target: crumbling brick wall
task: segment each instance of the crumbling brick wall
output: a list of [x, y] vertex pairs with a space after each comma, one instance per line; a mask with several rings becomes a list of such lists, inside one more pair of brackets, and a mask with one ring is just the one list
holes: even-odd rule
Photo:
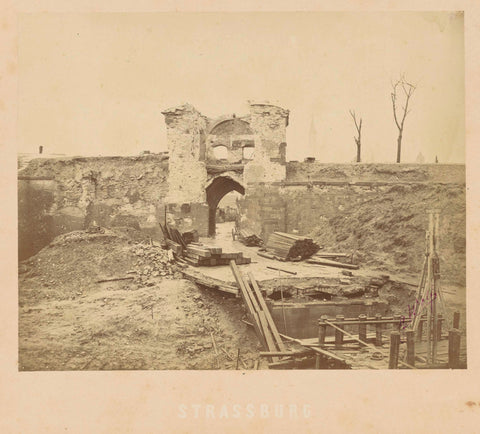
[[[19, 174], [19, 247], [23, 255], [35, 253], [56, 235], [76, 229], [83, 229], [94, 221], [100, 226], [133, 226], [158, 237], [160, 233], [158, 223], [164, 221], [165, 199], [167, 193], [168, 159], [166, 155], [151, 154], [137, 157], [106, 157], [42, 159], [32, 160]], [[37, 242], [35, 232], [32, 227], [48, 227], [47, 234], [42, 235], [41, 242]], [[24, 248], [25, 243], [34, 247]], [[47, 199], [38, 202], [40, 196]]]

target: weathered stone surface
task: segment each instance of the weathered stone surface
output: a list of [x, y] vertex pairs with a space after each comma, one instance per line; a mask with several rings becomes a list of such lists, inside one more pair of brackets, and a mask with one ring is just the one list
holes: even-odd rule
[[103, 157], [34, 159], [18, 174], [22, 177], [51, 177], [52, 181], [19, 181], [19, 253], [21, 258], [35, 253], [59, 234], [88, 227], [91, 222], [107, 227], [113, 225], [117, 216], [137, 222], [137, 226], [153, 234], [159, 233], [158, 220], [164, 215], [165, 197], [167, 193], [168, 156], [151, 154], [146, 156], [132, 157]]
[[257, 149], [260, 148], [267, 156], [280, 162], [285, 162], [284, 145], [286, 142], [286, 128], [288, 124], [289, 115], [289, 111], [283, 108], [267, 103], [253, 103], [250, 103], [250, 125], [255, 135], [255, 145]]

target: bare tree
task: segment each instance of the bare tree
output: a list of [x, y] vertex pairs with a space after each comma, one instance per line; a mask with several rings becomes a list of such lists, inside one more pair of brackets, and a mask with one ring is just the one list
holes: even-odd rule
[[356, 162], [361, 162], [361, 134], [362, 122], [362, 118], [359, 119], [359, 122], [357, 122], [356, 115], [354, 111], [350, 110], [349, 112], [353, 119], [358, 135], [358, 137], [353, 136], [357, 147], [357, 153]]
[[[392, 91], [391, 95], [394, 119], [399, 132], [397, 140], [397, 158], [396, 162], [400, 164], [401, 156], [401, 148], [403, 133], [405, 118], [410, 111], [408, 107], [410, 99], [417, 87], [407, 82], [403, 76], [392, 84], [393, 91]], [[401, 107], [398, 107], [399, 103]]]

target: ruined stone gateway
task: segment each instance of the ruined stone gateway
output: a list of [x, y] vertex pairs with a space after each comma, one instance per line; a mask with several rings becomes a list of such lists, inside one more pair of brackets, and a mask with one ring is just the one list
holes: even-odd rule
[[241, 117], [232, 116], [215, 119], [207, 119], [192, 106], [187, 104], [164, 111], [167, 130], [169, 157], [168, 194], [166, 198], [167, 214], [167, 222], [184, 230], [197, 229], [201, 235], [215, 235], [215, 217], [217, 205], [224, 196], [233, 190], [245, 195], [250, 183], [281, 181], [285, 180], [286, 168], [285, 153], [286, 143], [286, 130], [289, 112], [283, 108], [267, 104], [250, 103], [250, 115]]

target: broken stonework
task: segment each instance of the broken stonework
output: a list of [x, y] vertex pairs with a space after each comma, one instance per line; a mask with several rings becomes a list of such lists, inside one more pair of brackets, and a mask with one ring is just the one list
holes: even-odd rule
[[269, 158], [281, 163], [285, 163], [286, 131], [288, 125], [289, 111], [277, 106], [265, 103], [250, 103], [250, 112], [251, 116], [250, 125], [255, 135], [256, 140], [255, 145], [258, 151], [259, 147]]
[[169, 168], [168, 181], [169, 191], [166, 199], [167, 203], [188, 203], [193, 202], [200, 203], [205, 202], [205, 186], [207, 179], [206, 165], [202, 159], [204, 155], [207, 120], [192, 106], [188, 104], [163, 111], [167, 128], [167, 138], [169, 153]]

